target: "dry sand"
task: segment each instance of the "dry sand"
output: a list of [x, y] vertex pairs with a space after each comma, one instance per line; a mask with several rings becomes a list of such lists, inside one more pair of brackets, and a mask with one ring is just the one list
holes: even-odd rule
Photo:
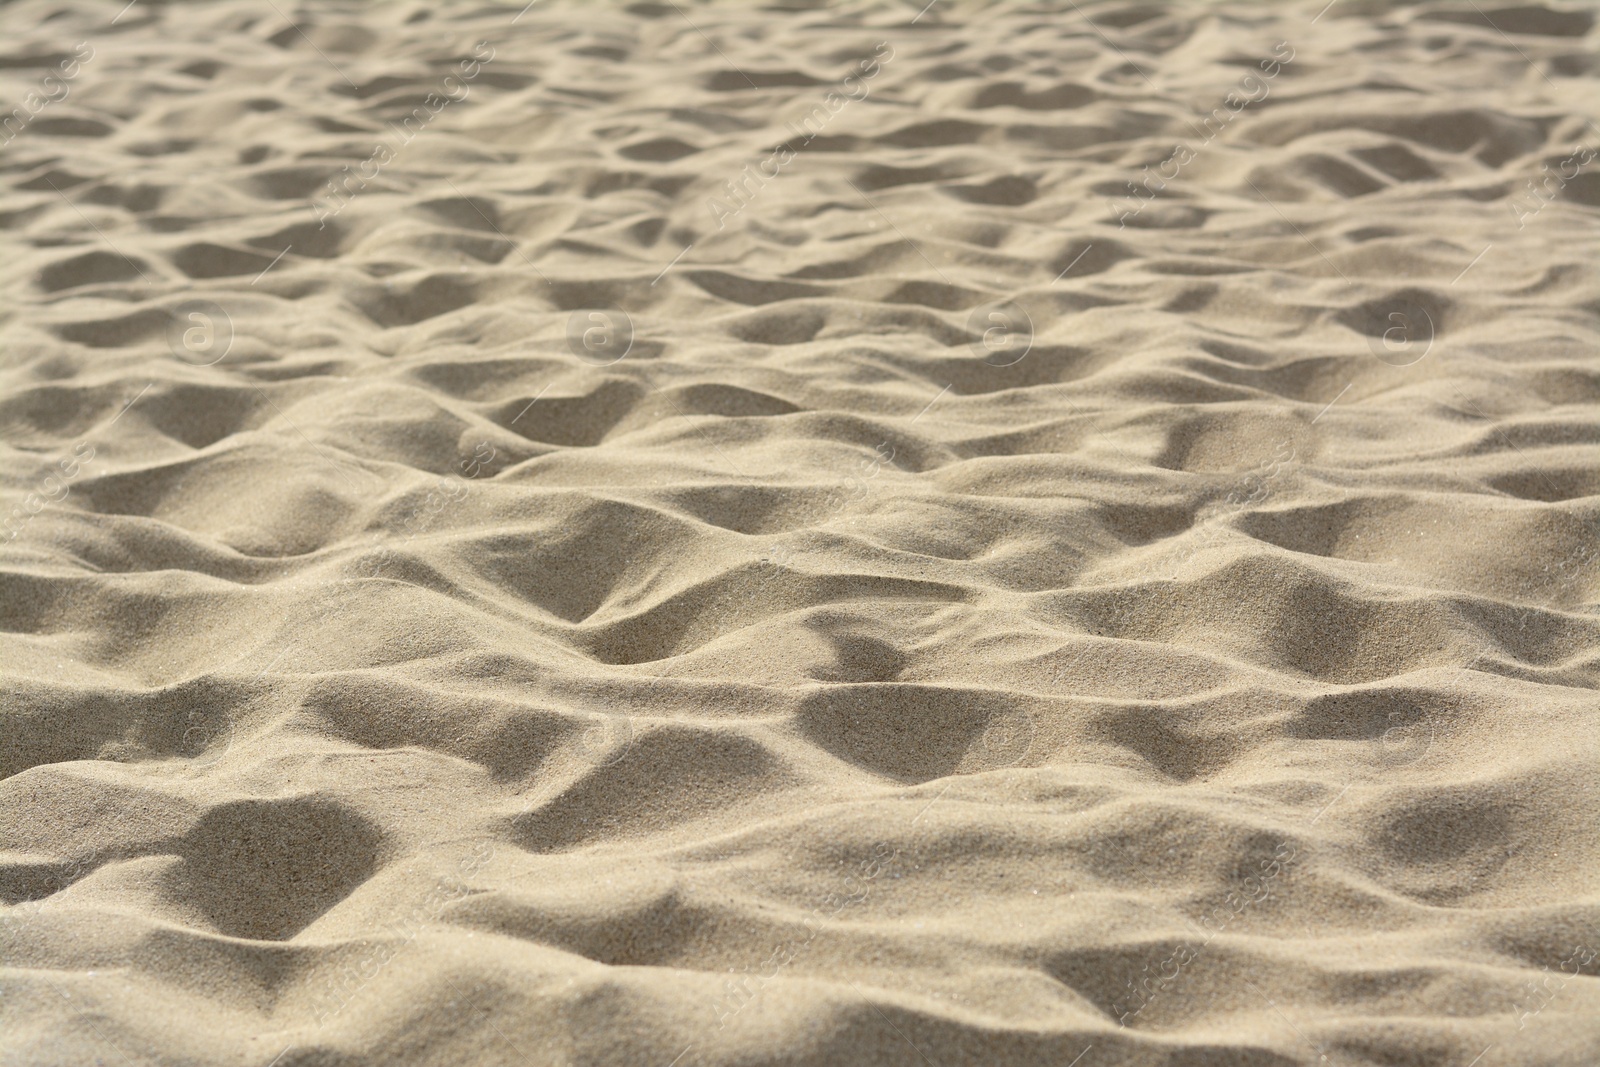
[[1600, 1062], [1600, 579], [1600, 130], [1600, 34], [1592, 8], [1457, 2], [1252, 5], [855, 3], [559, 5], [26, 0], [0, 11], [3, 441], [0, 1062], [8, 1064], [443, 1065], [1573, 1065]]

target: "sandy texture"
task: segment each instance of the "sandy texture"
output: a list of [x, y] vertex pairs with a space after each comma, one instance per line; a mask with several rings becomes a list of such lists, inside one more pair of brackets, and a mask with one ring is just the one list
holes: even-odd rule
[[3, 398], [0, 781], [0, 1061], [8, 1065], [1171, 1065], [1593, 1066], [1600, 1057], [1600, 578], [1600, 130], [1600, 35], [1591, 9], [1461, 3], [913, 5], [481, 5], [27, 1], [0, 10]]

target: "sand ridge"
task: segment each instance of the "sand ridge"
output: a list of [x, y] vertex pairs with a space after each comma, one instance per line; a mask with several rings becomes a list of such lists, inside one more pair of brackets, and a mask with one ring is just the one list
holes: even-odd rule
[[1596, 788], [1600, 522], [1600, 142], [1593, 10], [1555, 3], [935, 3], [133, 4], [27, 0], [0, 10], [0, 285], [4, 286], [0, 531], [0, 967], [3, 1063], [524, 1064], [1590, 1065], [1600, 1054], [1600, 795]]

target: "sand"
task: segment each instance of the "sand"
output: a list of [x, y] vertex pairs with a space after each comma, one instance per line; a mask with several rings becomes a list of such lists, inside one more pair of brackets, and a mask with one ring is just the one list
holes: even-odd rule
[[1600, 1061], [1600, 129], [1600, 32], [1593, 7], [1478, 2], [1125, 3], [426, 4], [25, 0], [0, 10], [0, 284], [8, 297], [0, 324], [0, 680], [0, 1064], [876, 1066], [1593, 1065]]

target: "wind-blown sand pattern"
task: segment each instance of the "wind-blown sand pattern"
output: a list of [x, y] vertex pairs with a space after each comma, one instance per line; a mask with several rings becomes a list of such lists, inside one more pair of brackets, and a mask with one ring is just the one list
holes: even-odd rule
[[1085, 4], [376, 4], [31, 0], [0, 10], [3, 440], [0, 1061], [9, 1064], [468, 1065], [1592, 1065], [1600, 1060], [1600, 538], [1600, 67], [1594, 9], [1529, 3]]

